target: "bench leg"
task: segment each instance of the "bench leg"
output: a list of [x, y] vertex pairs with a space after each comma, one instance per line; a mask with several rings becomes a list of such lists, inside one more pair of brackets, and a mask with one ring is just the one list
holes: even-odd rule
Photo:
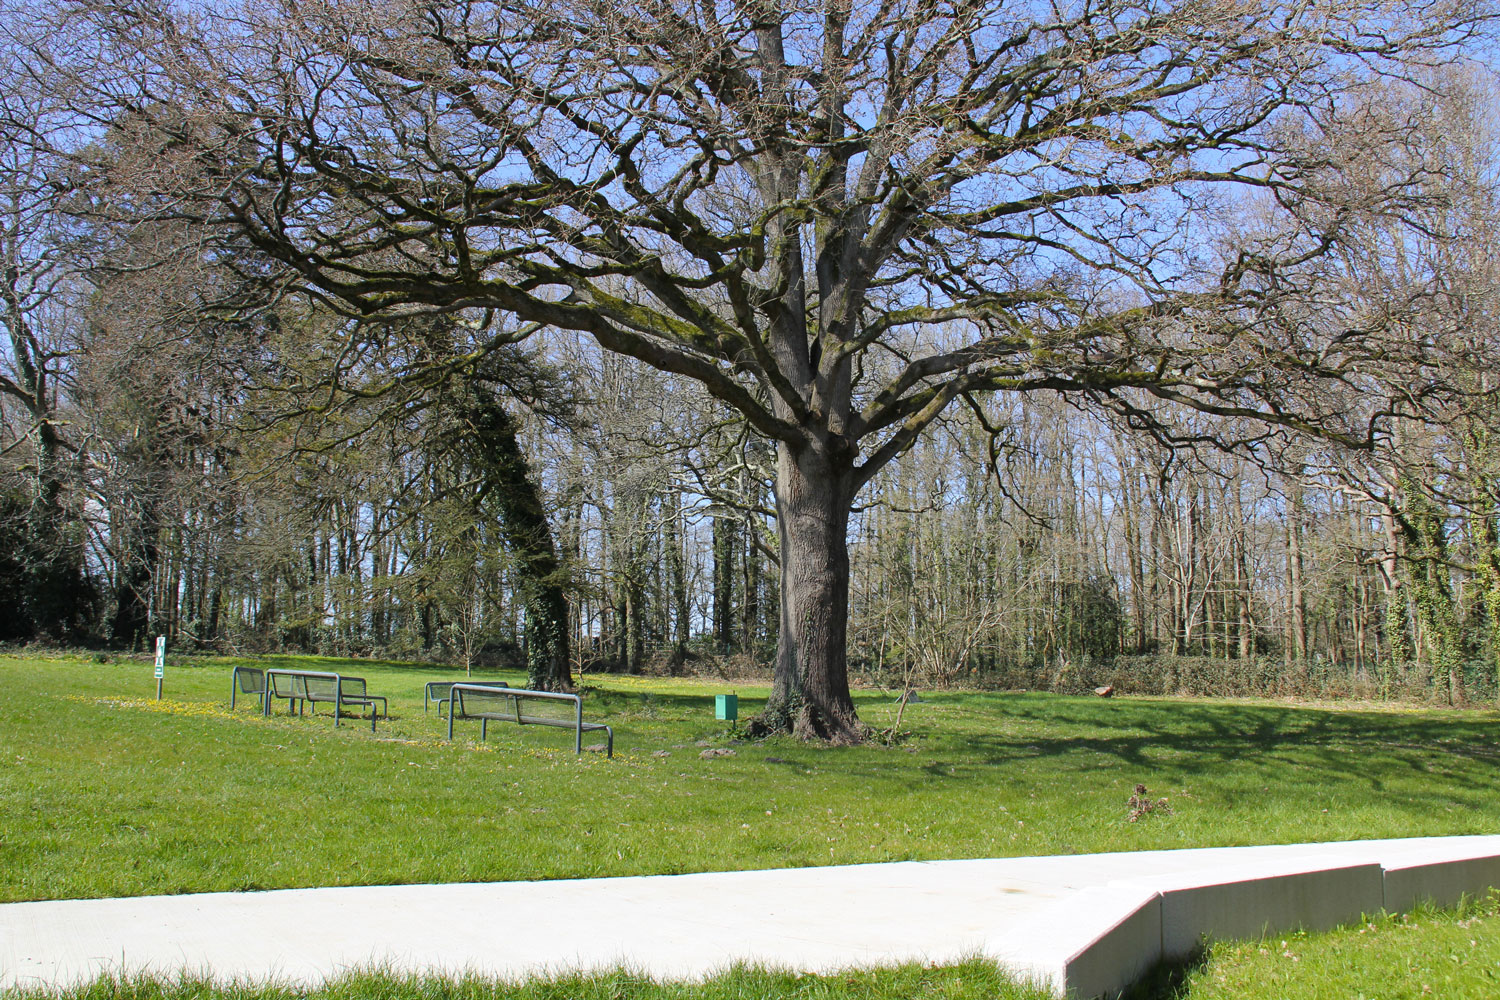
[[485, 741], [487, 734], [487, 719], [481, 719], [481, 742]]

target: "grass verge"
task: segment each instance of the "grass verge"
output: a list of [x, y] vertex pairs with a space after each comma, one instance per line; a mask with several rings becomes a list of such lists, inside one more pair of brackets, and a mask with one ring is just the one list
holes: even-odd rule
[[1014, 982], [989, 962], [978, 961], [935, 969], [914, 964], [875, 970], [854, 970], [831, 975], [804, 975], [747, 967], [736, 968], [701, 983], [661, 983], [626, 971], [512, 983], [482, 978], [419, 977], [372, 973], [349, 975], [316, 988], [283, 985], [227, 984], [191, 977], [169, 978], [142, 976], [124, 979], [104, 978], [75, 989], [58, 992], [15, 992], [11, 1000], [366, 1000], [375, 996], [384, 1000], [767, 1000], [774, 997], [789, 1000], [1014, 1000], [1049, 1000], [1046, 992]]
[[1500, 897], [1493, 896], [1454, 910], [1423, 909], [1400, 915], [1383, 914], [1327, 933], [1274, 935], [1259, 941], [1216, 943], [1196, 966], [1139, 990], [1140, 1000], [1240, 1000], [1263, 997], [1279, 1000], [1416, 1000], [1435, 998], [1446, 1000], [1491, 1000], [1500, 994]]
[[[896, 747], [825, 748], [783, 739], [744, 743], [713, 717], [713, 694], [726, 686], [689, 680], [590, 677], [584, 715], [616, 727], [616, 758], [571, 753], [571, 733], [496, 725], [482, 747], [471, 724], [446, 743], [446, 723], [422, 709], [422, 684], [456, 672], [429, 667], [283, 657], [275, 660], [359, 673], [392, 704], [376, 735], [355, 721], [335, 730], [328, 715], [262, 718], [251, 705], [229, 711], [227, 660], [168, 666], [165, 701], [155, 702], [150, 664], [0, 657], [0, 901], [311, 886], [623, 875], [944, 858], [985, 857], [1492, 832], [1500, 828], [1500, 797], [1494, 790], [1496, 712], [1308, 709], [1283, 705], [966, 692], [935, 693], [908, 707], [902, 724], [912, 734]], [[888, 695], [859, 692], [860, 715], [875, 727], [890, 726], [897, 707]], [[1172, 806], [1130, 822], [1129, 796], [1138, 782]], [[766, 692], [740, 686], [742, 716], [756, 711]]]

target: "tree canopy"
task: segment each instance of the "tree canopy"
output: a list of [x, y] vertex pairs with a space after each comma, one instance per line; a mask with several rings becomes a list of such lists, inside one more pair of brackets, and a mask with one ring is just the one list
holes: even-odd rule
[[[1493, 11], [1479, 0], [1206, 0], [685, 2], [298, 0], [199, 6], [74, 0], [57, 6], [49, 71], [104, 109], [113, 133], [94, 168], [131, 191], [110, 206], [125, 216], [190, 219], [216, 240], [224, 262], [361, 319], [428, 310], [460, 313], [496, 331], [491, 348], [542, 326], [586, 332], [603, 348], [700, 382], [776, 447], [782, 614], [770, 724], [837, 741], [860, 738], [846, 679], [847, 517], [858, 491], [955, 401], [988, 392], [1061, 393], [1165, 440], [1247, 447], [1276, 427], [1368, 449], [1388, 433], [1394, 395], [1417, 407], [1465, 389], [1446, 372], [1453, 353], [1441, 330], [1415, 336], [1390, 318], [1412, 303], [1384, 301], [1373, 311], [1318, 300], [1327, 262], [1356, 220], [1402, 213], [1421, 192], [1424, 158], [1387, 154], [1411, 147], [1413, 122], [1382, 110], [1389, 94], [1420, 86], [1489, 23]], [[1197, 411], [1221, 422], [1184, 424], [1169, 415]]]

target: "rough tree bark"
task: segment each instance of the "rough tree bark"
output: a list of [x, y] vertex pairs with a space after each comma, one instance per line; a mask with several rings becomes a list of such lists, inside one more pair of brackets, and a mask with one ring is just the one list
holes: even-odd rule
[[465, 417], [472, 431], [469, 441], [484, 477], [482, 495], [493, 499], [498, 507], [503, 536], [517, 563], [517, 576], [524, 616], [528, 686], [535, 690], [564, 691], [572, 689], [568, 608], [562, 571], [542, 496], [533, 480], [528, 463], [520, 447], [515, 419], [494, 399], [482, 399], [466, 410]]
[[792, 449], [784, 444], [779, 450], [775, 487], [781, 557], [781, 616], [773, 686], [763, 721], [772, 729], [787, 729], [799, 736], [846, 744], [860, 741], [865, 734], [853, 704], [847, 678], [847, 638], [850, 567], [847, 540], [849, 508], [853, 498], [853, 466], [847, 455], [820, 448]]

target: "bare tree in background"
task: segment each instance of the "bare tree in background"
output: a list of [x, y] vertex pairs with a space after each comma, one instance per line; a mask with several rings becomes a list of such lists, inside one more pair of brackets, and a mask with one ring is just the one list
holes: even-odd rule
[[[35, 56], [45, 73], [115, 109], [116, 139], [101, 165], [142, 192], [129, 208], [196, 219], [259, 254], [242, 262], [340, 309], [363, 316], [417, 309], [510, 313], [525, 323], [585, 331], [605, 348], [698, 380], [776, 446], [782, 624], [766, 727], [839, 742], [863, 738], [847, 684], [848, 512], [861, 488], [957, 398], [985, 391], [1056, 393], [1126, 414], [1133, 426], [1173, 439], [1158, 401], [1368, 446], [1384, 432], [1383, 415], [1358, 403], [1369, 383], [1434, 384], [1444, 345], [1282, 314], [1342, 234], [1341, 165], [1316, 141], [1368, 80], [1404, 77], [1415, 63], [1447, 60], [1492, 14], [1481, 0], [1226, 0], [1039, 3], [810, 0], [625, 5], [585, 0], [426, 3], [413, 0], [287, 0], [206, 6], [62, 1]], [[1397, 212], [1408, 187], [1397, 179], [1366, 209]], [[1259, 216], [1247, 225], [1226, 223], [1254, 196]]]
[[67, 95], [29, 76], [22, 50], [0, 42], [0, 325], [5, 333], [0, 354], [0, 457], [20, 474], [17, 495], [4, 497], [2, 516], [21, 523], [7, 526], [8, 556], [20, 572], [19, 593], [0, 633], [15, 639], [35, 634], [76, 642], [89, 636], [95, 595], [85, 575], [80, 473], [80, 442], [68, 429], [66, 386], [74, 374], [73, 355], [81, 336], [85, 285], [78, 278], [89, 262], [80, 255], [65, 213], [59, 210], [71, 194], [58, 180], [67, 162], [37, 137], [67, 129], [71, 106]]

